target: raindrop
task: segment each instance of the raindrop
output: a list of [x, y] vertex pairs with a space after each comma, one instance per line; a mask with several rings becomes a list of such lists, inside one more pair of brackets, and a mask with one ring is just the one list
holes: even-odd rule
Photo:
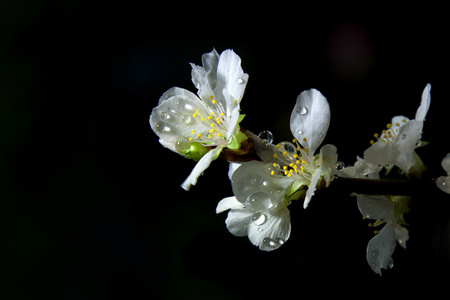
[[195, 120], [194, 118], [189, 115], [185, 114], [184, 113], [181, 117], [181, 120], [183, 124], [187, 125], [191, 125], [193, 124], [193, 120]]
[[161, 121], [159, 122], [155, 125], [156, 132], [157, 130], [159, 133], [170, 132], [170, 127], [167, 126], [164, 122]]
[[259, 226], [257, 230], [260, 232], [264, 231], [262, 230], [264, 229], [260, 227]]
[[335, 165], [335, 167], [338, 171], [342, 171], [345, 167], [345, 164], [344, 163], [339, 161], [339, 163], [338, 161]]
[[386, 267], [387, 270], [389, 270], [393, 268], [394, 266], [394, 260], [391, 258], [388, 263]]
[[275, 247], [279, 244], [275, 242], [276, 241], [270, 238], [264, 238], [263, 240], [263, 244], [269, 247]]
[[258, 210], [265, 210], [273, 207], [275, 205], [271, 202], [271, 198], [266, 193], [262, 192], [256, 192], [248, 196], [247, 200], [253, 209]]
[[240, 78], [237, 78], [236, 81], [238, 84], [243, 84], [244, 83], [244, 79]]
[[301, 135], [303, 134], [303, 131], [302, 130], [298, 130], [298, 134]]
[[303, 106], [299, 106], [297, 109], [297, 113], [298, 113], [303, 116], [307, 114], [308, 112], [308, 111], [307, 107]]
[[161, 119], [166, 120], [170, 118], [170, 116], [166, 111], [162, 111], [160, 114]]
[[275, 240], [274, 240], [277, 244], [282, 245], [286, 242], [282, 239], [280, 238], [275, 238]]
[[252, 221], [255, 225], [259, 226], [263, 225], [266, 221], [267, 219], [266, 215], [260, 212], [256, 212], [252, 217]]
[[278, 144], [280, 146], [280, 150], [283, 151], [283, 150], [287, 152], [292, 154], [296, 154], [297, 153], [296, 149], [296, 145], [295, 147], [294, 144], [285, 141]]
[[266, 130], [261, 132], [258, 135], [259, 139], [260, 138], [267, 143], [270, 144], [273, 142], [273, 138], [274, 138], [273, 134], [269, 131]]

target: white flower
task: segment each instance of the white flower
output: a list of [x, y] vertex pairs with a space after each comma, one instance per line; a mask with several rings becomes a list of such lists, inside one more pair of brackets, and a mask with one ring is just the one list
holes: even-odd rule
[[158, 135], [160, 143], [165, 147], [183, 156], [198, 161], [191, 173], [182, 185], [185, 190], [189, 190], [190, 186], [196, 184], [198, 178], [209, 166], [212, 161], [217, 158], [224, 147], [234, 150], [239, 149], [241, 142], [248, 137], [240, 132], [239, 123], [243, 117], [239, 112], [241, 102], [248, 79], [248, 75], [244, 73], [241, 67], [241, 59], [231, 50], [226, 50], [220, 55], [214, 50], [202, 56], [203, 67], [192, 64], [192, 81], [197, 88], [199, 97], [187, 90], [175, 87], [170, 89], [160, 98], [158, 106], [154, 108], [150, 117], [150, 125], [154, 132]]
[[361, 195], [357, 195], [357, 203], [362, 215], [366, 218], [375, 219], [374, 223], [368, 225], [375, 227], [385, 224], [381, 231], [375, 230], [376, 236], [370, 240], [367, 247], [366, 256], [367, 262], [374, 272], [381, 275], [381, 268], [387, 269], [392, 267], [393, 262], [391, 257], [396, 247], [396, 241], [404, 248], [406, 248], [406, 241], [409, 239], [408, 230], [399, 224], [405, 224], [403, 218], [403, 213], [408, 212], [408, 207], [409, 197], [399, 196], [389, 196], [389, 198], [385, 196]]
[[[290, 235], [290, 215], [287, 206], [291, 200], [295, 200], [305, 197], [304, 208], [306, 208], [321, 180], [325, 180], [327, 185], [332, 179], [332, 172], [337, 160], [336, 146], [326, 145], [322, 147], [319, 154], [314, 157], [314, 152], [323, 140], [329, 126], [330, 114], [327, 100], [316, 90], [310, 90], [300, 94], [291, 117], [291, 131], [296, 138], [293, 143], [285, 142], [274, 145], [264, 142], [253, 135], [257, 153], [263, 161], [254, 161], [243, 163], [236, 169], [236, 165], [230, 165], [229, 177], [231, 177], [234, 197], [228, 197], [219, 202], [216, 211], [219, 213], [230, 209], [226, 222], [228, 230], [236, 236], [247, 236], [253, 244], [263, 250], [268, 251], [276, 249], [286, 242]], [[302, 139], [301, 143], [297, 143], [297, 139]]]
[[404, 116], [397, 116], [393, 118], [391, 123], [387, 125], [387, 130], [383, 130], [382, 134], [374, 134], [378, 140], [377, 142], [371, 141], [372, 145], [364, 153], [364, 159], [369, 163], [383, 165], [395, 165], [408, 173], [411, 167], [415, 165], [416, 161], [414, 153], [415, 148], [420, 144], [419, 142], [422, 135], [423, 124], [430, 105], [431, 98], [430, 91], [432, 86], [428, 83], [423, 91], [421, 103], [416, 113], [415, 119], [411, 120]]
[[438, 178], [437, 177], [436, 183], [438, 188], [445, 192], [450, 194], [450, 153], [448, 153], [444, 158], [441, 163], [442, 168], [446, 171], [447, 175], [448, 176], [442, 176]]
[[261, 166], [262, 162], [256, 161], [250, 161], [237, 168], [232, 176], [233, 191], [236, 197], [229, 197], [220, 201], [216, 209], [217, 213], [230, 209], [226, 222], [228, 230], [235, 236], [247, 236], [251, 242], [262, 250], [269, 251], [275, 250], [285, 243], [289, 238], [291, 229], [290, 220], [290, 216], [285, 195], [286, 189], [292, 182], [283, 176], [275, 177], [270, 175], [270, 172], [261, 172]]
[[293, 193], [297, 190], [309, 187], [304, 202], [304, 208], [307, 207], [321, 178], [325, 179], [327, 186], [333, 178], [335, 167], [337, 160], [337, 150], [335, 146], [331, 145], [326, 145], [321, 148], [319, 155], [315, 156], [314, 153], [324, 139], [330, 123], [330, 110], [329, 105], [325, 97], [318, 90], [312, 89], [303, 92], [298, 96], [296, 104], [291, 114], [290, 123], [291, 132], [295, 138], [292, 143], [288, 142], [282, 142], [277, 145], [268, 144], [254, 139], [257, 154], [264, 162], [272, 164], [274, 168], [273, 173], [277, 174], [279, 173], [290, 178], [293, 183]]

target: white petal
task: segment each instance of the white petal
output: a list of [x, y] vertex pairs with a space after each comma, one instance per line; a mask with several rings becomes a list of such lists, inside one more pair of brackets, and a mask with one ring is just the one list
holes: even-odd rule
[[442, 176], [438, 178], [437, 177], [436, 183], [437, 187], [443, 191], [444, 192], [450, 194], [450, 176]]
[[366, 257], [370, 267], [374, 270], [373, 271], [381, 276], [381, 268], [387, 268], [391, 259], [391, 257], [395, 249], [396, 244], [395, 229], [395, 222], [388, 222], [378, 234], [368, 242]]
[[233, 196], [231, 197], [227, 197], [221, 200], [218, 204], [216, 208], [216, 213], [218, 214], [226, 210], [244, 208], [244, 206]]
[[241, 165], [241, 163], [232, 163], [234, 162], [230, 163], [229, 167], [228, 176], [231, 181], [233, 175], [237, 168], [238, 169]]
[[291, 115], [290, 124], [290, 128], [292, 133], [302, 146], [309, 149], [309, 153], [314, 154], [315, 151], [322, 142], [327, 132], [330, 122], [330, 110], [329, 105], [325, 97], [316, 89], [310, 89], [310, 90], [302, 92], [298, 97]]
[[[215, 87], [217, 75], [217, 68], [219, 57], [219, 55], [215, 49], [209, 53], [202, 54], [202, 61], [203, 67], [191, 64], [192, 68], [192, 72], [191, 73], [192, 77], [192, 81], [198, 90], [201, 90], [205, 85], [209, 85], [208, 89], [212, 90]], [[207, 92], [208, 96], [211, 94]]]
[[313, 196], [315, 192], [317, 183], [321, 175], [321, 169], [319, 168], [314, 174], [311, 180], [310, 186], [309, 187], [306, 193], [306, 195], [303, 206], [304, 206], [304, 209], [306, 209]]
[[220, 54], [217, 70], [217, 89], [223, 90], [225, 88], [231, 97], [231, 99], [226, 103], [227, 107], [227, 111], [231, 111], [232, 108], [235, 104], [234, 100], [237, 100], [237, 104], [239, 104], [243, 96], [248, 79], [248, 74], [245, 74], [241, 66], [241, 60], [239, 56], [232, 50], [225, 50]]
[[398, 224], [395, 224], [395, 235], [398, 243], [405, 249], [406, 249], [406, 243], [409, 238], [408, 230], [404, 227]]
[[[278, 207], [267, 211], [257, 212], [254, 214], [263, 214], [264, 221], [262, 225], [258, 222], [254, 221], [249, 224], [248, 231], [248, 238], [254, 245], [265, 251], [271, 251], [277, 249], [285, 243], [289, 239], [291, 230], [290, 217], [289, 210], [285, 207], [280, 206]], [[256, 219], [260, 221], [260, 218]]]
[[213, 160], [217, 158], [223, 148], [222, 147], [218, 147], [208, 152], [199, 160], [194, 168], [191, 172], [190, 174], [182, 184], [181, 187], [187, 191], [189, 191], [189, 190], [191, 186], [196, 184], [198, 179], [202, 174], [210, 165]]
[[164, 141], [174, 144], [180, 137], [192, 135], [192, 130], [204, 130], [205, 125], [192, 116], [196, 112], [197, 108], [202, 114], [207, 115], [209, 114], [201, 101], [196, 95], [185, 89], [175, 87], [170, 89], [160, 98], [159, 105], [153, 109], [149, 120], [152, 130]]
[[450, 175], [450, 153], [448, 153], [444, 158], [441, 163], [442, 168], [447, 172], [447, 175]]
[[236, 236], [247, 236], [248, 232], [248, 227], [251, 221], [255, 211], [248, 209], [243, 208], [241, 209], [232, 209], [228, 214], [228, 216], [225, 222], [230, 233]]
[[322, 160], [320, 167], [322, 171], [325, 181], [326, 179], [327, 186], [329, 185], [333, 178], [335, 174], [336, 170], [335, 166], [337, 162], [338, 155], [336, 146], [329, 144], [328, 144], [321, 147], [320, 152], [321, 162]]
[[384, 196], [366, 195], [360, 194], [356, 194], [357, 198], [357, 204], [360, 211], [363, 216], [367, 218], [378, 220], [385, 220], [394, 219], [394, 205]]
[[424, 121], [430, 106], [431, 98], [431, 93], [430, 95], [431, 88], [431, 84], [428, 83], [424, 89], [422, 95], [421, 103], [416, 113], [415, 119], [419, 121]]

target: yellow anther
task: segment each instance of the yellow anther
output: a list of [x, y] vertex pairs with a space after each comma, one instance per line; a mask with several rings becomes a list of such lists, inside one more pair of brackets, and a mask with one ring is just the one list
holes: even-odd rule
[[372, 223], [368, 223], [368, 227], [372, 227], [374, 225]]
[[382, 130], [382, 134], [385, 134], [386, 132], [386, 130]]
[[294, 154], [293, 157], [294, 158], [298, 158], [299, 157], [298, 154]]
[[296, 162], [297, 166], [300, 162], [300, 160], [297, 160]]
[[294, 173], [294, 170], [292, 169], [289, 170], [290, 173]]
[[216, 102], [216, 100], [212, 100], [212, 104], [215, 104]]
[[373, 232], [374, 234], [378, 234], [380, 232], [378, 230], [374, 230]]
[[224, 116], [225, 115], [222, 111], [220, 114], [220, 116]]
[[211, 101], [213, 99], [213, 95], [211, 95], [209, 97]]
[[207, 119], [210, 120], [212, 119], [212, 116], [208, 116]]
[[306, 161], [304, 160], [301, 161], [302, 164], [306, 164]]
[[213, 133], [216, 131], [214, 129], [210, 129], [210, 132]]
[[307, 152], [308, 152], [309, 148], [304, 148], [304, 151]]
[[274, 175], [275, 172], [272, 170], [270, 174], [273, 175]]
[[278, 143], [276, 146], [277, 150], [278, 149], [281, 147]]
[[289, 173], [286, 175], [289, 177], [293, 176]]
[[204, 121], [203, 117], [201, 117], [200, 120], [203, 121]]
[[297, 165], [293, 165], [293, 169], [296, 170], [297, 170], [298, 166]]
[[193, 140], [192, 136], [190, 139], [189, 137], [189, 141], [193, 141]]
[[373, 140], [371, 140], [370, 143], [372, 145], [376, 142]]
[[396, 125], [397, 127], [401, 125], [397, 122], [395, 125]]
[[284, 175], [288, 175], [289, 173], [290, 172], [286, 171], [285, 170]]
[[406, 123], [406, 119], [402, 119], [402, 122], [405, 123]]
[[295, 149], [298, 151], [302, 150], [301, 149], [299, 146]]
[[376, 132], [374, 135], [375, 138], [378, 138], [379, 136], [378, 132], [377, 134]]
[[195, 130], [190, 131], [193, 133], [191, 134], [195, 134]]
[[214, 114], [215, 113], [211, 112], [210, 115], [213, 116]]
[[216, 125], [213, 123], [210, 124], [212, 128], [213, 127]]
[[307, 137], [303, 138], [303, 141], [306, 142], [306, 138]]
[[273, 163], [273, 167], [277, 167], [277, 163]]
[[273, 158], [277, 159], [275, 158], [277, 158], [277, 154], [273, 154]]
[[224, 135], [220, 132], [219, 131], [217, 135], [219, 136], [217, 137], [222, 137]]
[[200, 138], [201, 136], [201, 134], [199, 134], [198, 133], [197, 138]]
[[209, 139], [213, 137], [212, 133], [211, 135], [210, 133], [208, 136]]
[[283, 170], [287, 171], [286, 170], [289, 168], [287, 166], [283, 166]]
[[284, 156], [288, 155], [287, 154], [287, 152], [285, 151], [281, 154]]
[[193, 117], [196, 117], [198, 115], [195, 113], [194, 112]]
[[298, 142], [297, 141], [295, 138], [291, 141], [294, 143]]
[[301, 167], [300, 167], [302, 171], [306, 168], [302, 165]]
[[389, 129], [390, 129], [392, 125], [389, 123], [385, 126]]
[[289, 167], [293, 168], [291, 167], [294, 167], [294, 163], [290, 163], [289, 166]]

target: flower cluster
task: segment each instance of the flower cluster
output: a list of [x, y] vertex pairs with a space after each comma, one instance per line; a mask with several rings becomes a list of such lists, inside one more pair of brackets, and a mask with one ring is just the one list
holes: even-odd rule
[[[415, 150], [427, 144], [421, 141], [424, 123], [431, 101], [431, 84], [427, 85], [423, 91], [421, 102], [413, 120], [403, 116], [395, 116], [382, 132], [374, 134], [375, 138], [362, 157], [358, 157], [354, 165], [345, 167], [338, 159], [337, 148], [330, 144], [321, 145], [329, 129], [331, 113], [328, 101], [317, 89], [311, 89], [300, 93], [293, 108], [290, 118], [290, 128], [293, 139], [275, 144], [269, 130], [256, 135], [239, 126], [244, 117], [239, 110], [249, 76], [242, 70], [240, 57], [230, 49], [219, 54], [214, 50], [202, 56], [202, 66], [192, 65], [192, 81], [198, 90], [197, 95], [185, 89], [174, 87], [163, 94], [150, 116], [150, 124], [163, 146], [180, 155], [198, 162], [181, 186], [186, 190], [196, 184], [199, 177], [209, 166], [211, 162], [221, 156], [230, 162], [229, 173], [233, 195], [218, 202], [216, 213], [229, 212], [225, 222], [229, 232], [236, 236], [247, 236], [252, 244], [265, 251], [275, 250], [287, 242], [291, 232], [289, 205], [296, 200], [303, 201], [303, 208], [307, 208], [317, 189], [325, 189], [335, 180], [373, 180], [385, 179], [394, 168], [406, 179], [420, 178], [426, 169]], [[363, 218], [373, 219], [369, 226], [374, 228], [375, 236], [369, 241], [366, 252], [367, 261], [372, 270], [381, 275], [381, 269], [388, 269], [393, 267], [392, 255], [397, 243], [405, 249], [409, 236], [404, 216], [409, 210], [411, 196], [353, 193]], [[437, 187], [450, 194], [450, 153], [442, 160], [442, 166], [448, 175], [436, 179]], [[249, 153], [243, 150], [244, 145], [253, 152], [251, 158], [233, 159]]]

